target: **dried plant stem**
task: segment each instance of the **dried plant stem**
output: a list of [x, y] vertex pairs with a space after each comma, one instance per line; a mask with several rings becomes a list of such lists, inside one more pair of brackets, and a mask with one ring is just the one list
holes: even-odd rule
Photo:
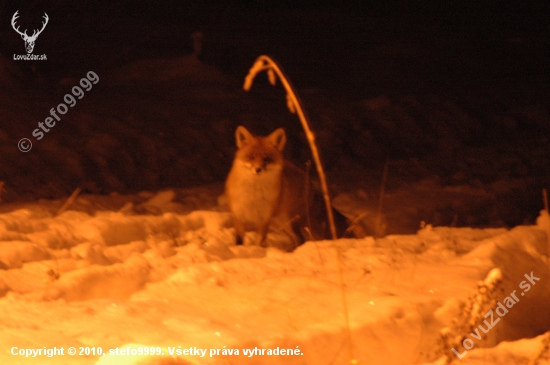
[[0, 181], [0, 202], [2, 201], [2, 197], [1, 196], [6, 192], [5, 187], [5, 183], [2, 181]]
[[[306, 205], [306, 221], [307, 227], [311, 230], [312, 225], [311, 226], [310, 204], [310, 174], [311, 162], [309, 159], [306, 164], [305, 182], [304, 191], [305, 189]], [[313, 236], [311, 232], [310, 230], [310, 232], [309, 233], [313, 241]]]
[[389, 164], [389, 159], [387, 159], [384, 167], [382, 179], [381, 183], [379, 199], [377, 213], [375, 232], [376, 237], [381, 237], [383, 234], [381, 226], [382, 224], [382, 212], [384, 195], [385, 191], [385, 187], [387, 179]]
[[58, 216], [62, 213], [72, 204], [79, 194], [81, 192], [81, 188], [80, 187], [76, 189], [75, 189], [73, 193], [71, 195], [66, 201], [61, 208], [57, 211], [56, 216]]
[[[332, 239], [336, 240], [337, 236], [328, 187], [325, 174], [322, 165], [314, 134], [310, 129], [308, 120], [299, 100], [291, 84], [277, 63], [269, 57], [265, 55], [261, 55], [256, 60], [245, 79], [243, 87], [245, 91], [249, 91], [257, 74], [263, 71], [267, 72], [268, 79], [271, 84], [275, 86], [277, 75], [286, 91], [287, 106], [291, 113], [297, 114], [300, 120], [310, 147], [320, 181], [322, 190]], [[339, 267], [339, 276], [344, 312], [346, 331], [349, 353], [350, 364], [356, 364], [357, 362], [354, 357], [349, 318], [348, 308], [343, 276], [343, 271], [342, 256], [340, 248], [336, 246], [337, 259]]]
[[547, 259], [548, 257], [549, 267], [550, 265], [550, 214], [548, 202], [548, 196], [547, 191], [544, 187], [542, 190], [543, 199], [544, 209], [546, 213], [547, 219], [546, 231], [548, 248], [548, 254]]
[[311, 130], [309, 126], [308, 120], [302, 107], [301, 103], [292, 86], [282, 71], [279, 65], [268, 56], [264, 55], [258, 57], [245, 79], [243, 87], [245, 91], [249, 91], [252, 85], [254, 79], [258, 73], [265, 70], [268, 74], [268, 78], [271, 84], [275, 85], [276, 81], [275, 74], [279, 77], [287, 93], [287, 105], [290, 111], [297, 114], [304, 130], [309, 143], [313, 158], [315, 162], [321, 185], [327, 213], [327, 217], [331, 233], [332, 239], [337, 239], [337, 235], [334, 221], [326, 177], [322, 165], [314, 134]]

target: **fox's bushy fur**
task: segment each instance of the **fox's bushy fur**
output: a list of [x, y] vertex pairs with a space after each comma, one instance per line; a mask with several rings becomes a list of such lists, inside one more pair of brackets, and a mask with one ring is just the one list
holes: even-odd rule
[[286, 141], [286, 133], [281, 127], [265, 137], [252, 135], [245, 127], [239, 126], [236, 130], [235, 136], [238, 149], [231, 169], [227, 178], [225, 186], [225, 192], [230, 210], [233, 214], [237, 244], [243, 244], [245, 230], [257, 230], [260, 236], [260, 246], [266, 246], [266, 236], [271, 225], [275, 223], [279, 228], [293, 226], [294, 230], [301, 223], [305, 222], [309, 201], [310, 189], [306, 187], [307, 180], [304, 172], [283, 158], [283, 151]]

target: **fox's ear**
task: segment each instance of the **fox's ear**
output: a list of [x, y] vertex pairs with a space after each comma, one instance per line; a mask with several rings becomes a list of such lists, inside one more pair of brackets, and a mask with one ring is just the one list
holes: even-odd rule
[[254, 138], [252, 134], [244, 127], [242, 126], [238, 126], [235, 133], [236, 143], [237, 147], [240, 148], [247, 144]]
[[276, 149], [282, 152], [284, 148], [286, 141], [286, 134], [283, 128], [278, 128], [278, 129], [271, 133], [267, 138], [272, 144]]

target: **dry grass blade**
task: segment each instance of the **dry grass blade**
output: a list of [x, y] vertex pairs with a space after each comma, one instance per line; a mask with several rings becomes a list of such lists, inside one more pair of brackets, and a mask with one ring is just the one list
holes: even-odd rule
[[385, 187], [387, 179], [389, 164], [389, 160], [386, 160], [384, 167], [380, 190], [379, 201], [377, 212], [376, 224], [375, 229], [375, 237], [381, 237], [385, 233], [382, 227], [382, 212], [384, 195], [385, 191]]
[[548, 200], [547, 190], [544, 188], [542, 189], [543, 199], [544, 209], [547, 219], [546, 227], [546, 231], [548, 247], [548, 257], [549, 267], [550, 265], [550, 213], [549, 209]]
[[[274, 75], [278, 76], [287, 93], [286, 98], [287, 106], [291, 113], [298, 115], [310, 147], [320, 181], [327, 214], [327, 218], [331, 234], [333, 240], [337, 239], [336, 228], [325, 174], [322, 165], [318, 148], [315, 139], [315, 134], [310, 130], [308, 119], [295, 92], [293, 87], [277, 63], [269, 57], [265, 55], [261, 55], [256, 60], [245, 79], [243, 87], [245, 91], [249, 91], [257, 74], [262, 71], [267, 70], [270, 84], [274, 84], [273, 79]], [[339, 247], [335, 245], [339, 269], [339, 273], [344, 313], [350, 363], [355, 364], [358, 362], [354, 359], [347, 301], [346, 296], [343, 275], [342, 253]]]
[[278, 64], [268, 56], [263, 55], [258, 57], [245, 78], [243, 89], [249, 91], [257, 74], [262, 71], [267, 71], [270, 78], [270, 82], [272, 81], [273, 73], [277, 75], [281, 81], [287, 93], [287, 105], [290, 111], [297, 114], [307, 137], [320, 181], [327, 212], [327, 217], [331, 233], [332, 239], [336, 239], [337, 235], [332, 210], [326, 177], [321, 162], [318, 148], [316, 143], [314, 134], [309, 127], [309, 123], [300, 101], [295, 92], [293, 87], [288, 80]]
[[81, 188], [78, 188], [74, 190], [74, 191], [71, 195], [66, 201], [56, 214], [56, 216], [58, 216], [64, 212], [74, 201], [77, 197], [81, 191]]

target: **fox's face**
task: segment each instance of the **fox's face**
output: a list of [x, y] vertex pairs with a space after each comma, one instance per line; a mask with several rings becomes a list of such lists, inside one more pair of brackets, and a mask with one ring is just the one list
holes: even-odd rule
[[238, 149], [236, 154], [235, 163], [237, 163], [254, 174], [258, 175], [267, 172], [273, 171], [280, 172], [283, 166], [283, 158], [282, 151], [286, 142], [286, 135], [282, 127], [276, 130], [266, 137], [257, 137], [252, 135], [246, 128], [239, 126], [236, 131], [236, 142]]

